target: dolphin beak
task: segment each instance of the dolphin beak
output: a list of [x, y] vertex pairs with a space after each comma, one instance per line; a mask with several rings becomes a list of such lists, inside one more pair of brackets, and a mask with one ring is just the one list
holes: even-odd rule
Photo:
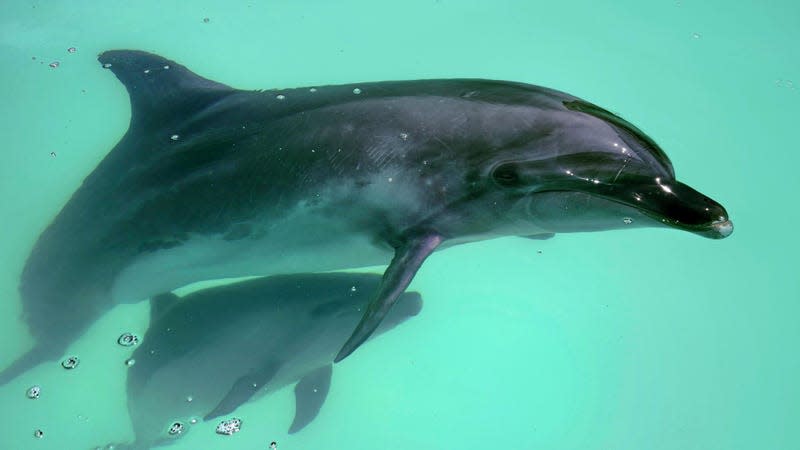
[[707, 238], [716, 239], [722, 239], [727, 237], [731, 235], [734, 229], [732, 221], [726, 219], [714, 222], [706, 229], [699, 231], [694, 232], [699, 235]]

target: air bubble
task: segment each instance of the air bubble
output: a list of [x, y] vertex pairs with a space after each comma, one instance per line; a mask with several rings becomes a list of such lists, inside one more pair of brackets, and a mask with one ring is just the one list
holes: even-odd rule
[[270, 443], [269, 448], [271, 450], [277, 450], [277, 443], [274, 441]]
[[78, 357], [76, 356], [71, 356], [63, 360], [61, 364], [64, 369], [71, 370], [77, 367], [79, 363], [80, 362]]
[[54, 68], [58, 68], [60, 66], [60, 62], [58, 61], [54, 61], [50, 63], [49, 62], [49, 67]]
[[40, 396], [41, 390], [40, 386], [36, 385], [34, 385], [28, 389], [26, 394], [29, 399], [38, 399]]
[[113, 66], [112, 65], [111, 63], [104, 63], [102, 66], [102, 67], [107, 69]]
[[139, 337], [133, 333], [127, 332], [119, 336], [118, 340], [118, 344], [122, 346], [128, 347], [136, 345], [139, 343]]
[[356, 286], [352, 286], [350, 290], [352, 291], [350, 292], [356, 292], [357, 290]]
[[74, 47], [69, 47], [67, 50], [68, 53], [73, 54], [77, 52], [77, 51], [76, 47], [72, 46]]
[[203, 17], [203, 22], [207, 24], [208, 23], [210, 22], [210, 18], [206, 17], [204, 19]]
[[696, 32], [695, 31], [692, 35], [693, 38], [695, 39], [699, 39], [703, 36], [700, 33]]
[[625, 217], [621, 220], [627, 225], [633, 223], [633, 219], [629, 217]]
[[278, 94], [276, 97], [277, 100], [284, 100], [286, 98], [285, 95], [281, 94]]
[[360, 88], [354, 88], [352, 92], [357, 95], [362, 93], [360, 92], [362, 92]]
[[317, 90], [316, 88], [315, 88], [310, 88], [309, 91], [313, 93], [318, 91]]
[[193, 400], [193, 396], [190, 395], [186, 397], [186, 402], [191, 403]]
[[170, 67], [169, 65], [165, 65], [164, 67], [163, 65], [163, 69], [167, 70], [171, 68]]
[[44, 434], [44, 432], [40, 429], [38, 429], [34, 431], [34, 437], [39, 438], [43, 438]]
[[193, 418], [191, 420], [190, 418], [190, 423], [194, 425], [195, 424], [197, 424], [198, 420], [199, 419]]
[[406, 141], [408, 138], [408, 133], [402, 132], [404, 133], [400, 133], [400, 138], [404, 141]]
[[184, 432], [184, 427], [183, 423], [179, 422], [174, 422], [170, 427], [168, 431], [168, 435], [175, 436], [179, 435]]
[[51, 151], [50, 154], [51, 157], [55, 158], [57, 156], [56, 153], [57, 152]]
[[174, 141], [177, 141], [178, 140], [180, 136], [178, 134], [175, 134], [171, 135], [170, 139]]
[[149, 74], [150, 73], [150, 69], [145, 69], [144, 72], [145, 74]]
[[128, 367], [132, 367], [136, 362], [136, 360], [132, 358], [130, 358], [125, 361], [125, 365]]

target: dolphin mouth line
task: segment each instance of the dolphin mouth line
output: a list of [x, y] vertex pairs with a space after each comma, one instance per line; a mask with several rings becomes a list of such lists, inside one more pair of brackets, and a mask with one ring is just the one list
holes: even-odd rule
[[676, 220], [672, 220], [664, 217], [659, 217], [644, 210], [639, 210], [648, 215], [671, 227], [696, 234], [705, 237], [715, 239], [722, 239], [731, 235], [734, 229], [733, 222], [727, 218], [714, 221], [709, 223], [694, 225], [687, 224]]
[[674, 228], [700, 235], [706, 237], [716, 239], [722, 239], [731, 235], [734, 228], [733, 223], [729, 218], [722, 216], [713, 222], [693, 225], [669, 218], [657, 213], [643, 208], [639, 205], [633, 202], [627, 202], [611, 196], [597, 195], [597, 197], [616, 203], [635, 208], [643, 214], [668, 226]]

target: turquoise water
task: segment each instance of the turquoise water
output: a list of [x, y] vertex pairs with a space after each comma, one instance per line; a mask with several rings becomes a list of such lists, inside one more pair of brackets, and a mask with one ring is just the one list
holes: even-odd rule
[[[275, 440], [279, 449], [800, 449], [800, 355], [798, 251], [800, 242], [793, 228], [798, 222], [797, 133], [800, 102], [800, 3], [788, 2], [659, 1], [411, 1], [387, 3], [359, 1], [169, 2], [6, 2], [0, 8], [0, 134], [2, 138], [0, 280], [0, 367], [6, 366], [33, 343], [19, 317], [18, 279], [34, 240], [128, 127], [130, 101], [122, 85], [96, 62], [96, 54], [110, 48], [149, 50], [180, 62], [205, 77], [244, 89], [303, 86], [397, 79], [473, 77], [516, 80], [564, 90], [622, 114], [654, 138], [672, 158], [678, 178], [724, 204], [737, 228], [732, 237], [716, 242], [678, 231], [648, 229], [565, 235], [544, 242], [507, 238], [449, 249], [431, 257], [411, 285], [426, 298], [421, 315], [366, 346], [335, 368], [330, 394], [317, 420], [297, 436], [285, 434], [295, 409], [289, 388], [237, 409], [244, 430], [230, 438], [214, 435], [215, 422], [198, 425], [170, 449], [266, 449]], [[56, 364], [41, 365], [0, 389], [0, 449], [81, 449], [133, 439], [125, 398], [126, 350], [114, 344], [121, 328], [144, 333], [149, 311], [144, 302], [112, 309], [68, 350], [82, 358], [79, 369], [68, 373]], [[34, 383], [43, 386], [40, 400], [28, 400], [24, 392]]]

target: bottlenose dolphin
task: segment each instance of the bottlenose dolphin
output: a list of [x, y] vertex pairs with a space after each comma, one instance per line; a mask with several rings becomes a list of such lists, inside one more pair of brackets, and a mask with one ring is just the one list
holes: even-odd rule
[[[144, 449], [173, 442], [181, 433], [168, 433], [173, 423], [180, 423], [180, 430], [189, 431], [194, 421], [227, 419], [238, 406], [265, 393], [293, 384], [296, 402], [295, 414], [289, 433], [298, 432], [315, 418], [325, 400], [330, 385], [333, 359], [360, 319], [363, 309], [382, 278], [378, 274], [332, 273], [329, 274], [272, 276], [198, 291], [179, 299], [173, 294], [163, 295], [151, 302], [151, 322], [141, 344], [133, 353], [127, 380], [128, 407], [135, 434], [134, 444], [116, 445], [116, 449]], [[376, 332], [382, 333], [418, 314], [423, 306], [419, 293], [408, 292], [403, 294]]]
[[138, 51], [107, 51], [98, 60], [126, 86], [131, 100], [131, 121], [127, 133], [83, 183], [34, 245], [19, 282], [23, 313], [37, 345], [0, 375], [0, 384], [41, 361], [59, 358], [66, 346], [115, 303], [139, 301], [202, 279], [325, 271], [390, 263], [359, 325], [335, 359], [339, 362], [369, 336], [431, 252], [453, 245], [511, 235], [543, 237], [559, 233], [642, 227], [671, 227], [711, 238], [725, 238], [734, 229], [723, 206], [676, 179], [672, 164], [660, 147], [635, 126], [602, 108], [563, 92], [521, 83], [474, 79], [380, 82], [267, 91], [241, 91], [203, 78], [166, 58]]

